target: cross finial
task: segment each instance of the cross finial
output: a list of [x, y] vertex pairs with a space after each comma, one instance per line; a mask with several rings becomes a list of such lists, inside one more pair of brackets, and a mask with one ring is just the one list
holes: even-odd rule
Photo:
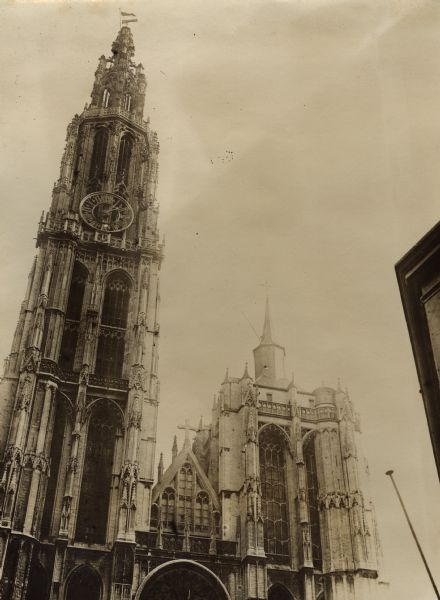
[[190, 425], [189, 420], [185, 418], [185, 422], [184, 425], [178, 425], [177, 429], [181, 429], [185, 430], [185, 436], [184, 445], [187, 446], [190, 444], [189, 434], [189, 430], [190, 431], [198, 432], [198, 428]]
[[264, 287], [264, 288], [266, 292], [266, 296], [270, 295], [269, 294], [269, 291], [271, 287], [267, 280], [265, 280], [264, 283], [260, 284], [260, 286]]
[[259, 284], [266, 288], [266, 292], [265, 313], [263, 328], [263, 332], [259, 342], [262, 344], [266, 344], [268, 345], [273, 344], [271, 327], [271, 323], [269, 303], [269, 285], [267, 281], [265, 281], [265, 284]]

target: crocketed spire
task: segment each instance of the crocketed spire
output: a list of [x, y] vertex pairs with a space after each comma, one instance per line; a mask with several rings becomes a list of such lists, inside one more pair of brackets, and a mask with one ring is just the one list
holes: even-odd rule
[[264, 323], [259, 345], [254, 349], [255, 373], [256, 380], [262, 377], [268, 384], [270, 380], [273, 384], [280, 379], [284, 379], [284, 364], [285, 348], [273, 341], [272, 326], [270, 311], [269, 300], [268, 294], [266, 297]]
[[100, 57], [97, 69], [95, 73], [95, 79], [91, 97], [92, 97], [91, 108], [110, 109], [118, 111], [124, 111], [124, 116], [138, 121], [142, 119], [145, 99], [146, 81], [142, 64], [136, 65], [133, 59], [135, 50], [132, 33], [129, 27], [123, 25], [112, 45], [112, 56], [107, 58], [104, 55]]
[[263, 332], [259, 342], [262, 344], [273, 344], [272, 333], [269, 300], [269, 295], [266, 296], [265, 315], [264, 319]]

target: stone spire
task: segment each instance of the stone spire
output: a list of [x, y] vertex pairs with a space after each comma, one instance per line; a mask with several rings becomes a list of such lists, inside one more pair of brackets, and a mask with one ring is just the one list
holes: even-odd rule
[[248, 370], [248, 363], [246, 360], [245, 367], [243, 374], [241, 378], [241, 380], [247, 379], [251, 379], [250, 378]]
[[123, 25], [112, 45], [112, 56], [107, 58], [103, 54], [100, 58], [95, 75], [95, 79], [92, 94], [91, 108], [110, 108], [114, 110], [122, 110], [132, 118], [136, 120], [142, 119], [145, 99], [146, 81], [142, 64], [136, 65], [133, 60], [135, 50], [132, 33], [129, 27]]
[[285, 349], [281, 346], [273, 341], [269, 301], [268, 294], [266, 297], [265, 312], [262, 335], [261, 335], [259, 345], [253, 350], [255, 365], [255, 379], [264, 378], [267, 382], [271, 381], [274, 382], [285, 377], [284, 370], [284, 365]]
[[160, 483], [162, 481], [164, 469], [163, 457], [163, 453], [161, 453], [158, 465], [158, 483]]
[[262, 335], [260, 339], [260, 344], [273, 344], [272, 333], [271, 321], [269, 301], [269, 297], [270, 296], [266, 295], [265, 316], [264, 318], [263, 331]]
[[122, 26], [115, 40], [112, 45], [112, 52], [115, 66], [121, 64], [125, 64], [129, 60], [133, 58], [135, 49], [133, 39], [132, 32], [128, 26]]
[[176, 434], [174, 437], [172, 449], [172, 459], [173, 461], [176, 457], [178, 453], [177, 438]]

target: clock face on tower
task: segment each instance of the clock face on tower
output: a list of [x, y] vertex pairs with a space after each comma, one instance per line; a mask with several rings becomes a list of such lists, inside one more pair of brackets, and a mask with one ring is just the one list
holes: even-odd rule
[[119, 232], [129, 227], [133, 221], [134, 216], [132, 208], [126, 200], [117, 194], [99, 191], [89, 194], [81, 201], [80, 208], [80, 215], [86, 224], [101, 232]]

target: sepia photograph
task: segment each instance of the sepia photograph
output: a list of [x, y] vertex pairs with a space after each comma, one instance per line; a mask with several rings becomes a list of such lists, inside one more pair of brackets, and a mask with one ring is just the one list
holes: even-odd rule
[[0, 384], [0, 600], [440, 600], [440, 54], [440, 2], [434, 0], [2, 0], [1, 7], [0, 165], [2, 186], [0, 230], [0, 355], [4, 361]]

